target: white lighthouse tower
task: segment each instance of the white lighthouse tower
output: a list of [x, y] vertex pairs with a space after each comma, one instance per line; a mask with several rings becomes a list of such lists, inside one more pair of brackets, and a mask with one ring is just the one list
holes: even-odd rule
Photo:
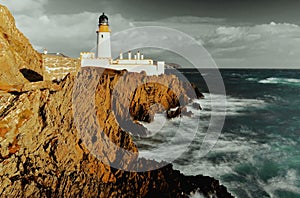
[[96, 58], [100, 58], [111, 59], [111, 44], [110, 39], [111, 31], [109, 27], [108, 18], [104, 13], [99, 17], [99, 21], [97, 35], [97, 43], [96, 54]]
[[116, 70], [126, 70], [129, 72], [134, 72], [139, 73], [143, 71], [149, 76], [154, 75], [159, 75], [164, 74], [165, 62], [163, 61], [154, 61], [151, 59], [147, 59], [139, 50], [135, 55], [129, 50], [128, 55], [123, 56], [123, 53], [121, 53], [118, 59], [113, 60], [111, 53], [111, 39], [110, 41], [111, 32], [108, 21], [108, 17], [104, 13], [99, 17], [99, 21], [97, 33], [97, 41], [96, 54], [92, 52], [80, 52], [81, 67], [98, 67]]

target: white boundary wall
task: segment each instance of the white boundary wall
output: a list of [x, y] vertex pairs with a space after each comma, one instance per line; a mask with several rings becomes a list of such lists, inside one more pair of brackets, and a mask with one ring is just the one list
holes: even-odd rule
[[164, 74], [164, 68], [165, 64], [163, 61], [159, 61], [158, 60], [157, 65], [154, 65], [152, 60], [139, 60], [135, 62], [134, 60], [123, 60], [119, 62], [118, 61], [120, 60], [114, 61], [110, 60], [112, 59], [100, 58], [93, 58], [93, 55], [89, 54], [90, 53], [86, 53], [81, 55], [81, 67], [99, 67], [116, 70], [126, 70], [129, 72], [135, 72], [139, 73], [143, 71], [145, 71], [148, 76]]

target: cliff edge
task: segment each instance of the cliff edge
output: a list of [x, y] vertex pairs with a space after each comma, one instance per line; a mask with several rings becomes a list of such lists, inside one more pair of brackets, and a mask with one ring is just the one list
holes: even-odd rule
[[[111, 102], [113, 90], [115, 89], [116, 83], [123, 79], [128, 87], [134, 87], [136, 79], [149, 78], [142, 74], [134, 74], [125, 72], [105, 71], [98, 68], [86, 68], [78, 73], [88, 80], [86, 84], [76, 84], [75, 77], [68, 75], [59, 85], [61, 89], [53, 90], [48, 88], [36, 89], [23, 92], [4, 93], [0, 94], [0, 146], [0, 173], [1, 187], [0, 196], [29, 197], [148, 197], [158, 196], [163, 197], [186, 197], [192, 192], [198, 191], [207, 196], [226, 197], [231, 197], [224, 186], [220, 185], [218, 181], [212, 178], [203, 176], [185, 176], [173, 169], [171, 164], [163, 164], [150, 160], [140, 159], [137, 163], [133, 157], [118, 157], [116, 152], [107, 147], [109, 141], [113, 142], [118, 148], [138, 154], [138, 150], [130, 134], [122, 129], [116, 117], [124, 112], [121, 107], [112, 112], [110, 108], [117, 103]], [[89, 126], [93, 126], [95, 121], [88, 119], [91, 112], [87, 111], [90, 100], [85, 93], [76, 95], [76, 90], [81, 86], [88, 90], [91, 84], [96, 85], [96, 93], [94, 93], [96, 104], [96, 118], [103, 131], [94, 130], [81, 135], [74, 121], [74, 113], [81, 113], [83, 118], [87, 118]], [[139, 172], [129, 172], [113, 168], [109, 165], [120, 165], [124, 168], [131, 166], [137, 169], [143, 168], [139, 165], [158, 170]], [[158, 94], [170, 99], [163, 102], [171, 108], [178, 100], [160, 88], [156, 88]], [[181, 89], [183, 96], [187, 97], [181, 83], [173, 76], [169, 76], [175, 89]], [[136, 104], [151, 105], [152, 99], [146, 94], [140, 94], [141, 101]], [[130, 95], [131, 101], [137, 93], [146, 93], [147, 88], [142, 87], [135, 90], [134, 94]], [[82, 109], [74, 109], [74, 99], [80, 102]], [[103, 133], [109, 139], [103, 140]], [[140, 128], [136, 133], [144, 131]], [[125, 115], [124, 121], [129, 122]], [[127, 98], [121, 96], [121, 100]]]

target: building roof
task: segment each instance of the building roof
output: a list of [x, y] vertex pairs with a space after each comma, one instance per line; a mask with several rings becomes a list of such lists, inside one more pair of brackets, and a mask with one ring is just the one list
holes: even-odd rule
[[69, 57], [65, 55], [62, 53], [56, 52], [58, 53], [47, 53], [47, 55], [57, 56], [69, 58]]

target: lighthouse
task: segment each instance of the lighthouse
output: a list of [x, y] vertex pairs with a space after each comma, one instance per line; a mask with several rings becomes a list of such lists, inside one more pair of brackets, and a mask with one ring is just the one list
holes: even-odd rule
[[90, 52], [80, 52], [81, 67], [98, 67], [115, 70], [126, 70], [129, 72], [134, 72], [139, 73], [143, 71], [149, 76], [156, 75], [164, 74], [165, 62], [163, 61], [154, 61], [151, 59], [145, 57], [144, 54], [139, 51], [135, 52], [128, 51], [126, 55], [121, 52], [119, 58], [113, 60], [111, 50], [111, 32], [108, 21], [108, 17], [104, 13], [99, 17], [99, 21], [97, 33], [97, 42], [96, 53]]
[[111, 31], [109, 27], [108, 18], [104, 13], [99, 17], [99, 21], [97, 33], [97, 43], [96, 54], [96, 58], [107, 59], [111, 59], [111, 44], [110, 39]]

